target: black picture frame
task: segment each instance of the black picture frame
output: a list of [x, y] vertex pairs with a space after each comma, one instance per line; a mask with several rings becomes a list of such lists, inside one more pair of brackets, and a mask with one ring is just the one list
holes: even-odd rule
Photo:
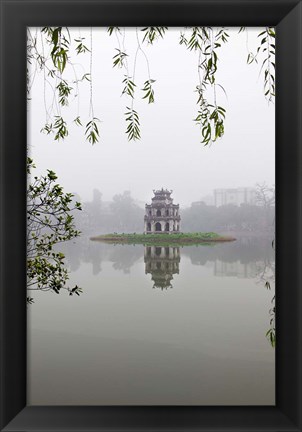
[[[62, 431], [66, 430], [97, 431], [177, 431], [181, 430], [220, 431], [232, 430], [249, 431], [301, 431], [301, 262], [301, 161], [301, 0], [295, 0], [120, 0], [54, 0], [50, 1], [34, 0], [0, 0], [1, 8], [1, 198], [1, 417], [0, 428], [4, 431]], [[276, 26], [277, 85], [276, 106], [276, 263], [277, 273], [276, 296], [276, 331], [277, 337], [276, 360], [276, 406], [230, 407], [176, 407], [170, 406], [94, 407], [84, 406], [44, 407], [26, 406], [26, 162], [26, 27], [51, 25], [74, 26], [146, 26], [155, 25], [179, 26], [203, 25], [228, 26]]]

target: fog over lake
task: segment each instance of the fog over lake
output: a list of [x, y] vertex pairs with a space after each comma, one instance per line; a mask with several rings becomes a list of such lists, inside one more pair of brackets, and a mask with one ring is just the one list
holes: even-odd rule
[[143, 245], [108, 245], [96, 242], [77, 243], [66, 251], [68, 263], [73, 269], [70, 282], [82, 286], [84, 291], [80, 297], [37, 292], [29, 314], [29, 352], [28, 403], [35, 405], [178, 405], [275, 405], [275, 353], [265, 335], [270, 326], [270, 312], [273, 293], [265, 288], [262, 276], [271, 277], [274, 269], [274, 255], [269, 241], [245, 238], [233, 243], [217, 244], [213, 246], [191, 246], [180, 248], [170, 248], [170, 256], [166, 256], [167, 248], [159, 247], [161, 254], [148, 255]]
[[[257, 201], [261, 185], [270, 189], [267, 196], [274, 197], [275, 169], [275, 106], [268, 103], [263, 94], [263, 76], [258, 74], [262, 63], [247, 65], [247, 55], [257, 49], [259, 28], [249, 28], [248, 32], [238, 33], [239, 28], [229, 28], [230, 41], [220, 48], [217, 75], [217, 101], [226, 109], [225, 132], [223, 138], [208, 146], [201, 144], [201, 130], [192, 121], [197, 114], [198, 55], [179, 45], [180, 28], [170, 28], [165, 37], [137, 54], [135, 80], [137, 84], [135, 105], [140, 117], [142, 140], [128, 143], [124, 115], [128, 100], [122, 95], [124, 71], [111, 65], [119, 42], [104, 29], [71, 28], [71, 38], [84, 37], [93, 54], [79, 55], [73, 67], [67, 65], [64, 75], [72, 81], [91, 70], [92, 84], [84, 79], [69, 106], [59, 108], [69, 126], [69, 135], [62, 141], [54, 141], [53, 136], [40, 133], [51, 112], [55, 111], [52, 87], [40, 69], [32, 70], [31, 98], [28, 104], [28, 153], [36, 165], [30, 178], [54, 171], [65, 192], [72, 192], [84, 210], [73, 212], [76, 228], [81, 231], [80, 237], [58, 245], [56, 250], [63, 252], [69, 273], [68, 287], [79, 286], [83, 291], [78, 297], [62, 289], [60, 293], [36, 291], [30, 292], [35, 302], [28, 307], [28, 405], [275, 405], [275, 351], [269, 336], [274, 324], [275, 277], [274, 234], [275, 211], [274, 202]], [[180, 232], [211, 232], [236, 237], [232, 242], [191, 245], [175, 244], [111, 244], [91, 240], [92, 236], [110, 233], [140, 233], [144, 231], [145, 204], [151, 204], [154, 190], [171, 189], [174, 205], [179, 203]], [[80, 114], [84, 125], [89, 121], [90, 88], [92, 91], [94, 115], [100, 119], [100, 142], [93, 145], [86, 141], [83, 128], [77, 127], [73, 121]], [[137, 41], [136, 29], [128, 28], [122, 36], [129, 59], [129, 73], [133, 72]], [[154, 79], [155, 104], [148, 104], [140, 92], [149, 75]], [[217, 201], [214, 189], [230, 190], [224, 197], [225, 202]]]

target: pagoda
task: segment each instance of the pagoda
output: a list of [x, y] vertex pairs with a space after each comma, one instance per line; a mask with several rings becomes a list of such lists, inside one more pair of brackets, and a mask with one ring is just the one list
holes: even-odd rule
[[173, 204], [173, 199], [171, 198], [172, 190], [162, 189], [160, 190], [153, 190], [154, 196], [151, 204], [146, 204], [145, 206], [144, 227], [145, 225], [144, 232], [145, 234], [149, 234], [156, 233], [154, 234], [165, 233], [180, 233], [180, 225], [179, 204]]

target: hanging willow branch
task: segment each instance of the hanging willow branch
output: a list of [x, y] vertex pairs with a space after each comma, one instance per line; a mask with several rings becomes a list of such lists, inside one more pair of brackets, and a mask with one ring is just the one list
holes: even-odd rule
[[[218, 67], [218, 55], [217, 51], [221, 46], [221, 44], [228, 41], [229, 36], [224, 28], [220, 29], [215, 35], [212, 27], [191, 27], [189, 37], [185, 33], [181, 33], [179, 44], [185, 46], [189, 51], [198, 52], [198, 67], [197, 65], [199, 84], [196, 86], [198, 111], [197, 116], [192, 120], [200, 127], [202, 137], [201, 144], [208, 145], [222, 137], [224, 133], [224, 122], [226, 114], [226, 110], [221, 106], [217, 104], [216, 89], [216, 74]], [[207, 96], [212, 89], [211, 103], [209, 102]], [[219, 85], [223, 90], [223, 86]]]
[[[43, 70], [44, 76], [44, 103], [46, 114], [46, 120], [41, 130], [47, 134], [53, 135], [55, 140], [63, 140], [68, 134], [69, 127], [62, 114], [64, 109], [70, 105], [71, 97], [77, 98], [78, 112], [73, 122], [80, 127], [85, 124], [85, 135], [87, 140], [94, 145], [99, 139], [98, 118], [94, 115], [93, 104], [92, 60], [93, 56], [92, 47], [92, 29], [90, 33], [90, 48], [85, 43], [85, 37], [80, 36], [71, 40], [68, 27], [44, 27], [40, 30], [41, 42], [37, 43], [37, 29], [35, 36], [28, 29], [28, 40], [27, 45], [29, 66], [27, 71], [28, 93], [33, 84], [37, 71]], [[229, 35], [226, 28], [198, 27], [191, 27], [181, 30], [179, 44], [185, 46], [189, 51], [198, 56], [197, 62], [198, 82], [196, 88], [198, 109], [194, 121], [201, 129], [201, 144], [208, 145], [223, 137], [225, 128], [226, 109], [218, 99], [220, 88], [226, 94], [222, 85], [216, 80], [219, 63], [219, 48], [229, 40]], [[155, 102], [154, 84], [156, 81], [151, 77], [149, 61], [143, 47], [153, 45], [156, 41], [164, 39], [169, 27], [146, 27], [136, 30], [137, 45], [134, 57], [130, 56], [126, 48], [126, 29], [118, 27], [108, 27], [107, 32], [109, 36], [116, 36], [118, 44], [113, 59], [113, 67], [123, 71], [122, 84], [122, 94], [130, 99], [126, 106], [125, 118], [127, 123], [126, 132], [128, 140], [137, 140], [141, 137], [139, 115], [135, 107], [135, 92], [138, 87], [135, 76], [137, 62], [143, 58], [147, 68], [147, 76], [143, 82], [139, 84], [142, 94], [141, 98], [150, 104]], [[268, 101], [273, 102], [275, 95], [275, 32], [273, 27], [267, 27], [258, 34], [259, 45], [255, 53], [248, 51], [247, 64], [261, 62], [260, 73], [263, 77], [264, 94]], [[82, 122], [79, 111], [79, 84], [89, 82], [90, 88], [89, 119], [86, 123]], [[81, 79], [76, 76], [75, 66], [71, 61], [71, 53], [73, 49], [77, 55], [90, 54], [90, 71], [83, 74]], [[72, 68], [75, 78], [71, 83], [65, 75], [67, 68]], [[50, 105], [46, 98], [46, 85], [51, 87], [53, 95]], [[240, 27], [239, 33], [244, 32], [249, 33], [246, 27]], [[132, 61], [133, 67], [129, 66]]]
[[91, 119], [86, 125], [85, 133], [86, 139], [89, 142], [93, 145], [99, 141], [99, 135], [100, 137], [99, 130], [97, 123], [101, 121], [96, 117], [94, 116], [93, 95], [93, 79], [92, 68], [93, 54], [92, 31], [92, 27], [90, 30], [90, 70], [89, 74], [90, 92], [89, 111], [89, 115]]
[[[257, 48], [256, 53], [248, 50], [247, 63], [250, 64], [254, 63], [258, 63], [259, 60], [262, 61], [260, 70], [259, 75], [263, 74], [263, 85], [264, 95], [268, 101], [270, 103], [274, 102], [275, 94], [275, 35], [275, 29], [272, 27], [267, 27], [259, 33], [257, 37], [260, 42]], [[249, 32], [244, 26], [239, 30]]]
[[168, 27], [146, 27], [141, 30], [144, 34], [143, 41], [144, 43], [145, 41], [152, 45], [156, 39], [163, 38], [166, 32], [168, 29]]
[[125, 114], [128, 125], [126, 132], [129, 141], [133, 140], [135, 141], [140, 139], [140, 125], [138, 113], [131, 107], [127, 107], [127, 111], [128, 110]]
[[130, 97], [130, 107], [126, 107], [125, 118], [127, 124], [126, 133], [129, 141], [140, 139], [140, 127], [139, 116], [137, 112], [134, 108], [135, 90], [137, 86], [135, 82], [135, 77], [138, 55], [140, 52], [143, 56], [147, 65], [148, 79], [144, 82], [142, 90], [143, 94], [142, 99], [146, 99], [149, 105], [150, 104], [155, 102], [153, 85], [156, 81], [151, 78], [149, 61], [147, 56], [141, 45], [145, 42], [152, 45], [155, 40], [159, 38], [163, 38], [167, 27], [146, 27], [141, 30], [144, 34], [141, 44], [139, 33], [137, 28], [135, 29], [136, 35], [137, 45], [133, 63], [133, 70], [130, 76], [128, 60], [130, 61], [129, 56], [126, 52], [125, 45], [125, 28], [123, 31], [123, 36], [120, 28], [116, 27], [109, 27], [108, 30], [109, 35], [115, 34], [119, 47], [114, 49], [118, 52], [113, 57], [113, 67], [123, 68], [124, 72], [124, 78], [122, 82], [123, 86], [122, 94]]

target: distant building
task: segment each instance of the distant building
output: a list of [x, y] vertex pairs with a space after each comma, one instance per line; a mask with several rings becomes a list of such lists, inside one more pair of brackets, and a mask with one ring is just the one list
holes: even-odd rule
[[208, 206], [213, 206], [214, 204], [214, 197], [212, 193], [211, 195], [207, 195], [202, 197], [199, 202], [203, 202], [204, 203]]
[[256, 190], [252, 188], [240, 188], [218, 189], [214, 189], [214, 202], [216, 207], [229, 204], [233, 204], [239, 206], [242, 204], [256, 204]]
[[144, 225], [145, 227], [144, 231], [146, 234], [155, 233], [172, 233], [180, 231], [180, 224], [179, 205], [173, 204], [173, 200], [171, 197], [172, 190], [162, 189], [160, 190], [153, 190], [154, 196], [151, 204], [146, 204], [145, 207]]

